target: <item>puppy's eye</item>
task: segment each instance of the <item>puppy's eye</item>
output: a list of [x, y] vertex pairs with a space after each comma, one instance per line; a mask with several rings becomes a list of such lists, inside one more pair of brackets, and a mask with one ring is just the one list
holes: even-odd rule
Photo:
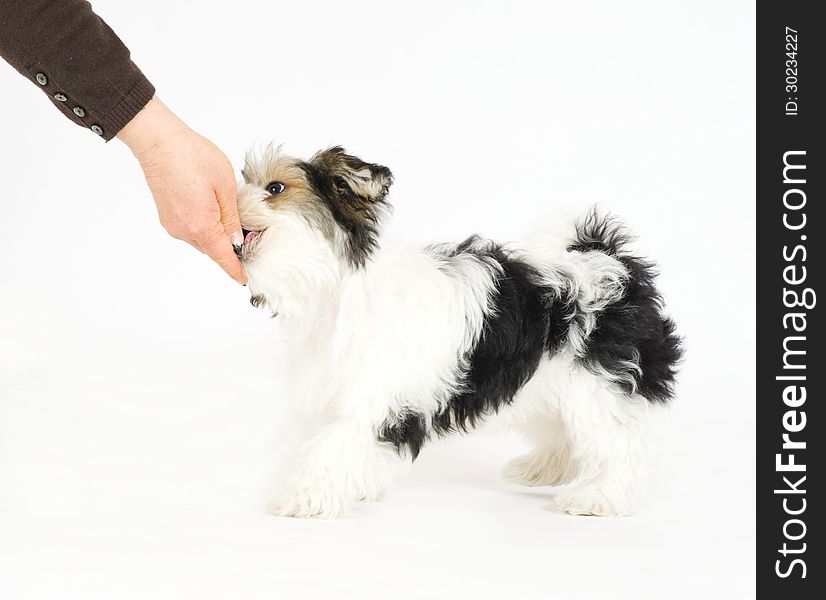
[[266, 191], [271, 195], [275, 195], [279, 194], [284, 191], [286, 187], [283, 183], [279, 182], [272, 182], [267, 185]]

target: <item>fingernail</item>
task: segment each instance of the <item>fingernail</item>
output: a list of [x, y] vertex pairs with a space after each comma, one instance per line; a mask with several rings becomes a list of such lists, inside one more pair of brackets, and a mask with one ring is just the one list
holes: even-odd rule
[[242, 231], [239, 230], [230, 235], [231, 242], [234, 246], [239, 247], [243, 245], [244, 240], [243, 236]]

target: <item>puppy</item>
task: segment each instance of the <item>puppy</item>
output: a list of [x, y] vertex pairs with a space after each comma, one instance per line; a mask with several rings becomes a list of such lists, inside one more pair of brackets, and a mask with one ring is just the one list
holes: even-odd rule
[[337, 147], [318, 152], [308, 162], [284, 156], [271, 147], [259, 155], [248, 154], [237, 194], [245, 241], [237, 250], [249, 277], [252, 304], [271, 310], [291, 333], [300, 398], [325, 418], [322, 431], [305, 444], [297, 473], [272, 503], [272, 511], [277, 515], [333, 517], [346, 513], [355, 502], [377, 500], [395, 477], [413, 462], [429, 438], [468, 431], [484, 421], [496, 418], [524, 432], [534, 450], [509, 462], [504, 472], [509, 479], [528, 485], [570, 485], [555, 500], [567, 513], [587, 515], [629, 515], [634, 509], [651, 414], [673, 396], [675, 368], [683, 352], [672, 321], [664, 315], [651, 264], [627, 251], [628, 235], [615, 220], [590, 212], [561, 235], [548, 235], [532, 246], [504, 246], [474, 235], [458, 244], [411, 248], [382, 236], [393, 176], [387, 167], [365, 162]]

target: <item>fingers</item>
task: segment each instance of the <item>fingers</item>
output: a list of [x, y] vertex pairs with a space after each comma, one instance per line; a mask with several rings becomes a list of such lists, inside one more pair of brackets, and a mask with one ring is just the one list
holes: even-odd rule
[[240, 284], [245, 285], [248, 280], [243, 268], [234, 250], [230, 239], [220, 224], [215, 223], [214, 227], [202, 232], [195, 238], [189, 241], [192, 245], [206, 254], [220, 266], [226, 273]]
[[243, 244], [243, 237], [239, 215], [237, 201], [237, 191], [235, 182], [232, 177], [230, 168], [230, 175], [222, 180], [222, 184], [217, 191], [217, 197], [221, 215], [221, 221], [225, 232], [234, 246], [239, 246]]

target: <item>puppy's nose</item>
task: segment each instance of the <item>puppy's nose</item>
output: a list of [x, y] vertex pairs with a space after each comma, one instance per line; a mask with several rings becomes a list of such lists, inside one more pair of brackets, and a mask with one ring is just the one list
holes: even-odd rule
[[242, 257], [243, 244], [233, 244], [233, 248], [236, 255], [239, 259], [239, 261]]

